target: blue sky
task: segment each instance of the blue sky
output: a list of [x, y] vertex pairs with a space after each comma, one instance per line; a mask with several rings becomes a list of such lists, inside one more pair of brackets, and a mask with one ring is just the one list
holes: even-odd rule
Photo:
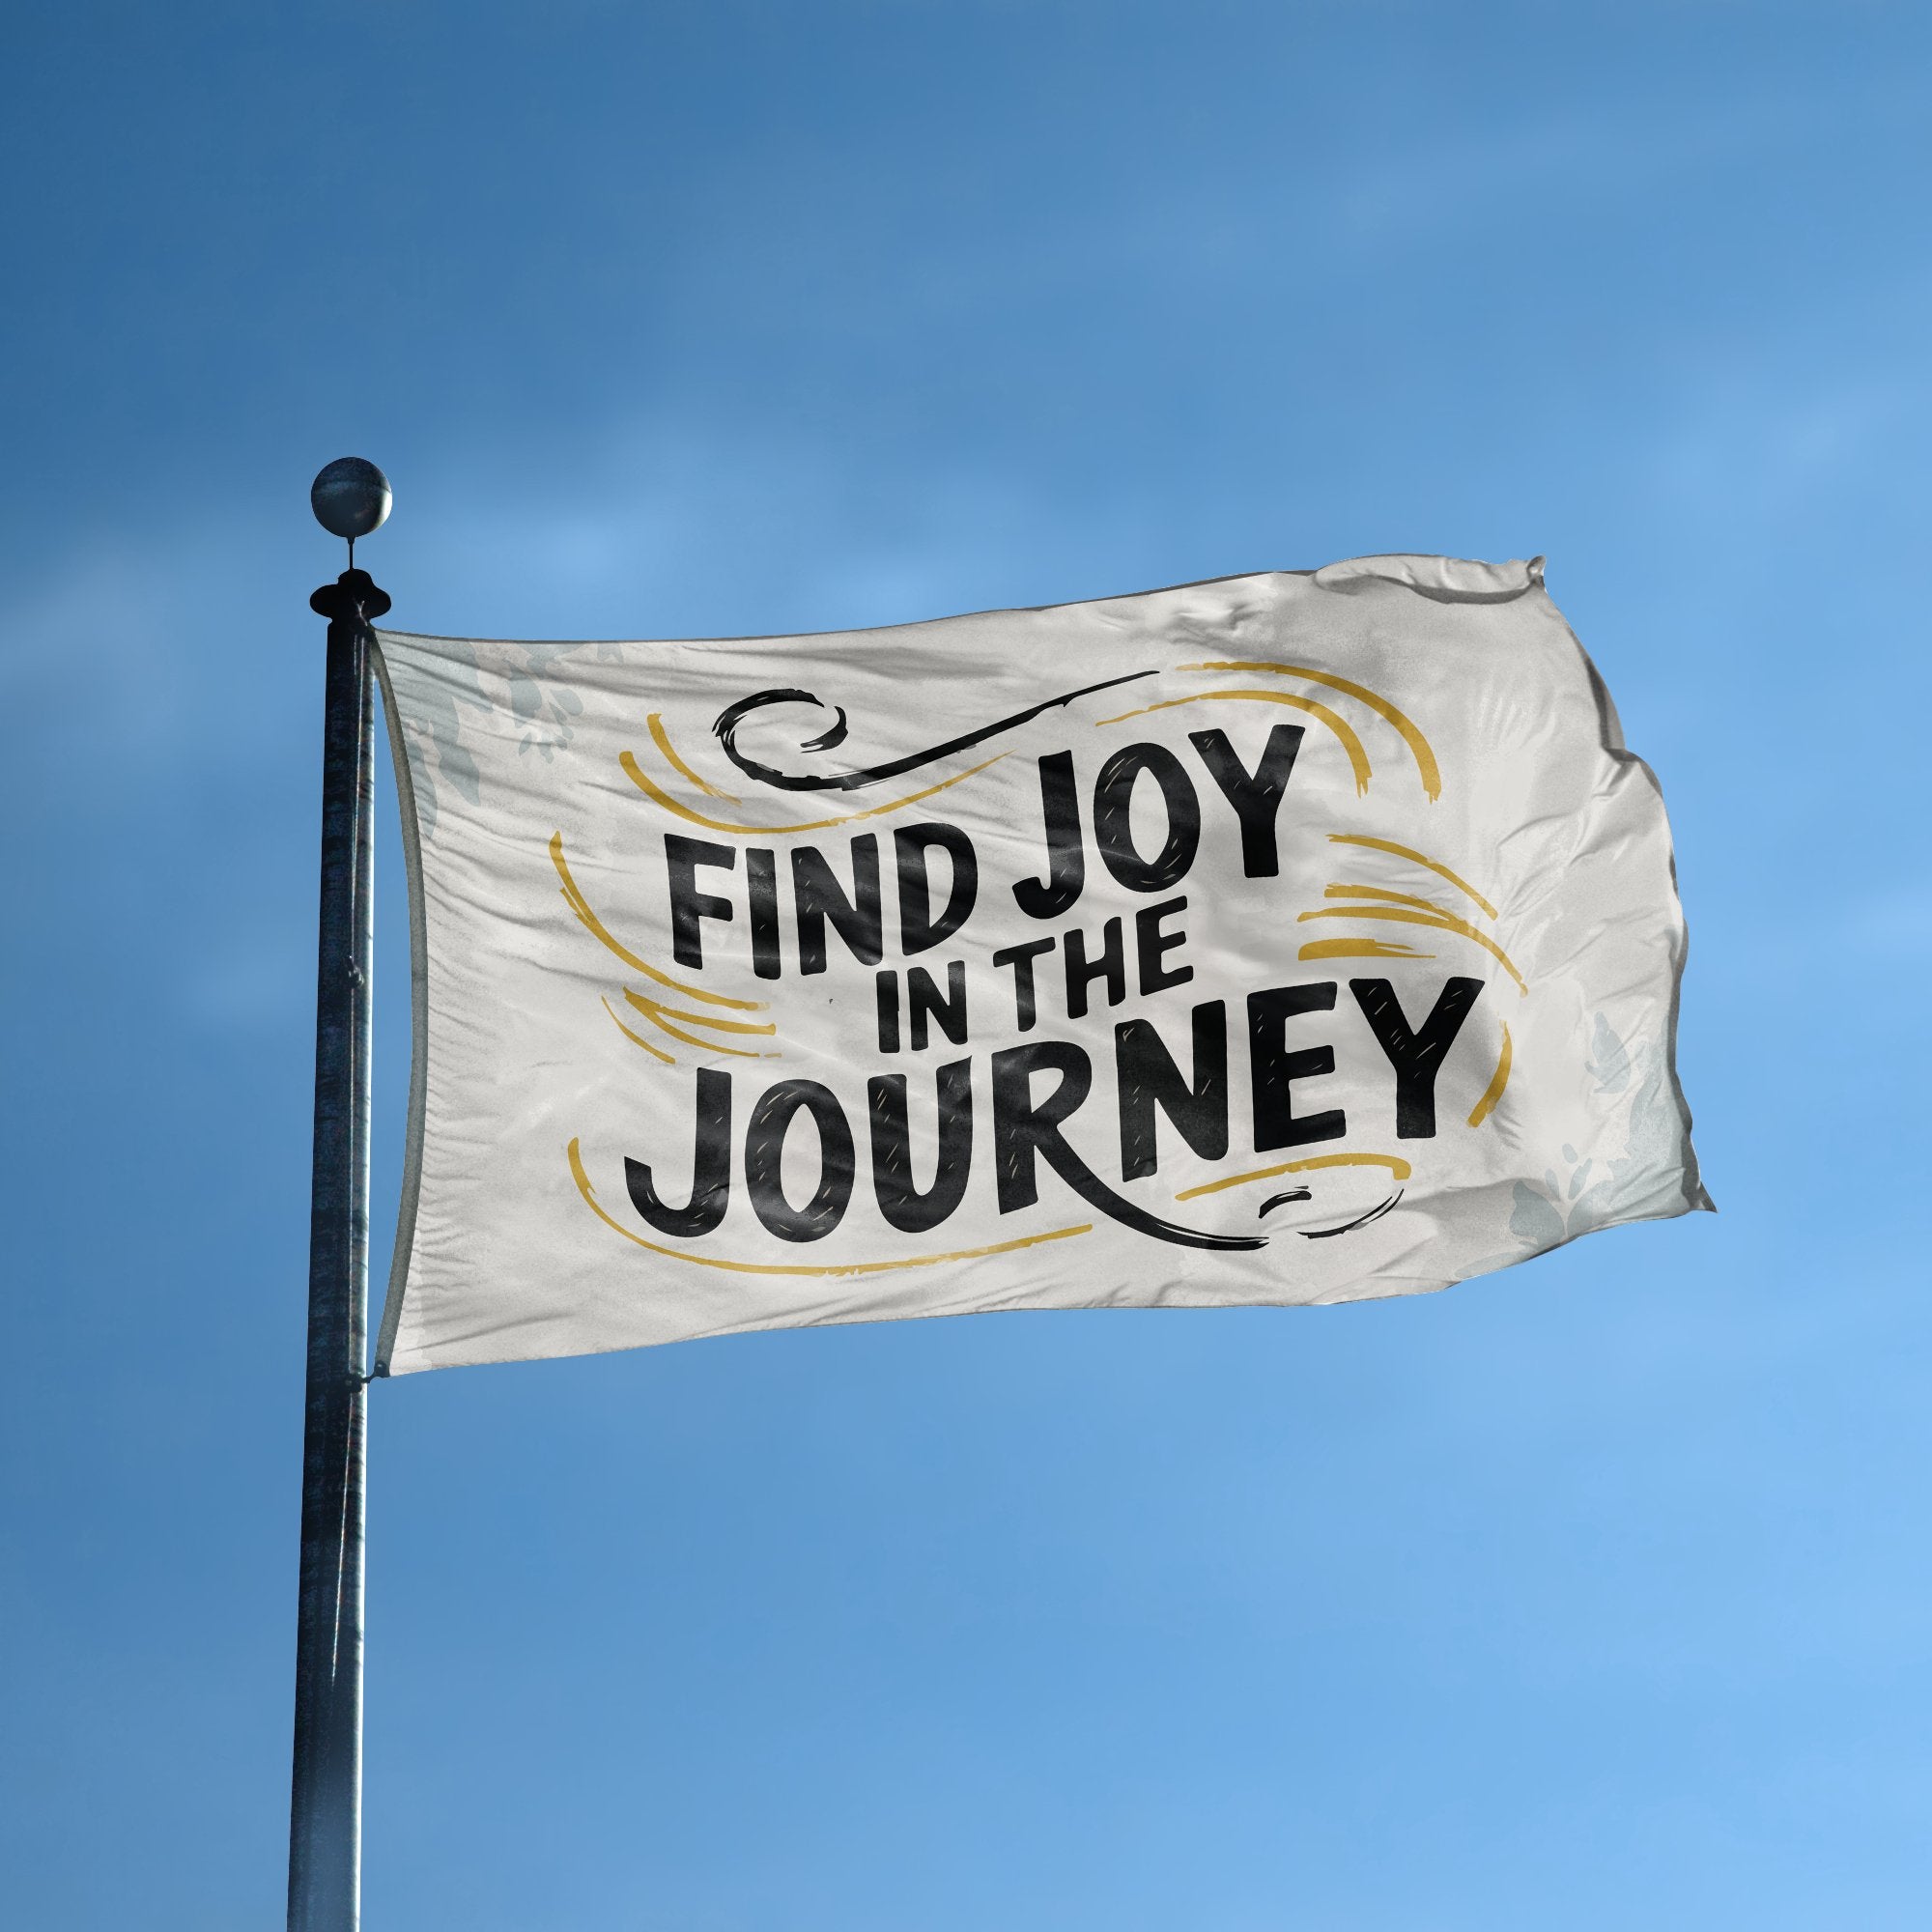
[[[11, 717], [0, 1020], [11, 1374], [0, 1416], [0, 1864], [20, 1924], [241, 1932], [281, 1912], [298, 1495], [322, 628], [304, 600], [341, 562], [303, 500], [315, 468], [352, 450], [390, 470], [399, 508], [363, 553], [408, 629], [536, 636], [726, 634], [864, 625], [1408, 548], [1492, 557], [1539, 554], [1670, 802], [1692, 939], [1680, 1056], [1718, 1216], [1619, 1231], [1440, 1296], [1331, 1311], [1045, 1316], [793, 1333], [414, 1378], [374, 1391], [366, 1897], [371, 1926], [934, 1932], [1921, 1927], [1932, 1911], [1932, 1500], [1928, 1500], [1924, 765], [1930, 17], [1914, 6], [874, 5], [215, 6], [18, 10], [9, 26], [1, 642]], [[404, 903], [392, 823], [382, 855], [378, 1191], [393, 1202], [406, 1068]]]

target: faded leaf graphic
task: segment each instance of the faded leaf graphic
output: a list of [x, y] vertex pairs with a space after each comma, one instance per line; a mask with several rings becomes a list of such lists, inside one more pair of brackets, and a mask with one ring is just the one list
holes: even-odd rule
[[1540, 1181], [1516, 1182], [1510, 1233], [1534, 1252], [1616, 1221], [1629, 1209], [1644, 1206], [1656, 1175], [1675, 1173], [1679, 1122], [1665, 1081], [1662, 1055], [1647, 1042], [1633, 1044], [1620, 1037], [1601, 1011], [1594, 1022], [1590, 1068], [1598, 1094], [1616, 1097], [1637, 1082], [1628, 1106], [1624, 1154], [1599, 1164], [1593, 1157], [1579, 1159], [1574, 1147], [1563, 1146], [1564, 1176], [1548, 1170]]

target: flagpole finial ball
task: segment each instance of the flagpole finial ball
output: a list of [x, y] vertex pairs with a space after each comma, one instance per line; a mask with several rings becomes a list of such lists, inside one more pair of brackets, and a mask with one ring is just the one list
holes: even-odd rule
[[387, 519], [393, 499], [388, 479], [378, 466], [358, 457], [344, 457], [327, 464], [317, 475], [311, 487], [311, 504], [317, 522], [331, 534], [351, 541], [369, 534]]

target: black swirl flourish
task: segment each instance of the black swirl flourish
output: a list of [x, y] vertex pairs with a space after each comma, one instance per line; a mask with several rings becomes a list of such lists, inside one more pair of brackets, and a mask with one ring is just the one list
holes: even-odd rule
[[854, 790], [899, 776], [976, 746], [1087, 695], [1154, 675], [1151, 668], [1101, 681], [1046, 699], [1026, 709], [932, 747], [876, 766], [833, 773], [788, 774], [740, 752], [734, 740], [739, 724], [753, 713], [778, 703], [806, 703], [835, 712], [835, 723], [823, 734], [800, 746], [805, 753], [837, 748], [847, 736], [847, 716], [842, 706], [827, 705], [813, 694], [793, 688], [770, 689], [740, 699], [721, 713], [713, 727], [729, 760], [749, 778], [784, 791]]
[[1258, 1210], [1258, 1218], [1264, 1218], [1275, 1208], [1282, 1205], [1306, 1201], [1312, 1198], [1311, 1191], [1303, 1186], [1272, 1195], [1263, 1203]]
[[1332, 1237], [1353, 1232], [1376, 1221], [1394, 1208], [1403, 1197], [1404, 1190], [1398, 1189], [1395, 1193], [1362, 1215], [1341, 1226], [1323, 1229], [1299, 1231], [1305, 1238], [1316, 1239]]

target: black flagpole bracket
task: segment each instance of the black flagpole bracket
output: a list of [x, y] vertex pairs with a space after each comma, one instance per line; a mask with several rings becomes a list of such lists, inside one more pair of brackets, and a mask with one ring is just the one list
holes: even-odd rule
[[365, 571], [351, 566], [333, 582], [319, 586], [310, 597], [310, 609], [330, 620], [332, 625], [343, 622], [359, 628], [387, 613], [391, 607], [391, 600]]

